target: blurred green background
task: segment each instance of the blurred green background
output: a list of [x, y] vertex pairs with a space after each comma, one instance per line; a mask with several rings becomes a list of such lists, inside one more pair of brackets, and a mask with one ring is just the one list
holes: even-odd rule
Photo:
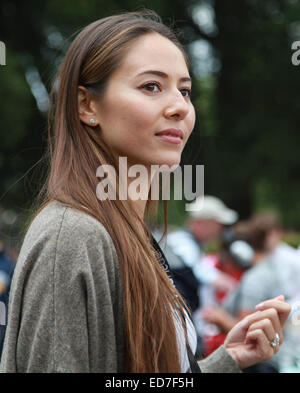
[[[300, 122], [300, 67], [292, 64], [292, 42], [300, 40], [300, 2], [295, 0], [270, 0], [266, 1], [250, 0], [154, 0], [150, 1], [124, 0], [105, 1], [99, 0], [30, 0], [24, 1], [0, 0], [0, 40], [6, 44], [6, 66], [0, 66], [0, 225], [1, 237], [10, 242], [18, 241], [18, 226], [29, 211], [33, 199], [39, 190], [45, 169], [41, 158], [44, 152], [46, 136], [48, 95], [54, 73], [69, 43], [76, 32], [96, 19], [120, 12], [137, 10], [143, 6], [155, 10], [163, 19], [165, 23], [180, 29], [182, 41], [185, 45], [192, 60], [193, 100], [197, 114], [196, 127], [183, 153], [182, 164], [205, 165], [205, 193], [220, 197], [228, 206], [237, 210], [242, 218], [246, 218], [253, 212], [264, 209], [275, 209], [280, 213], [283, 224], [292, 231], [300, 231], [300, 163], [299, 158], [300, 134], [298, 129]], [[185, 220], [184, 201], [170, 201], [169, 206], [169, 221], [172, 227], [180, 224]], [[300, 238], [291, 232], [290, 243], [300, 244]]]

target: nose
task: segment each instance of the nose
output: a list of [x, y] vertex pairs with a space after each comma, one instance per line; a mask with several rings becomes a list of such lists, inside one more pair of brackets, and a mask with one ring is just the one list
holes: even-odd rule
[[189, 112], [190, 108], [186, 98], [182, 95], [180, 91], [177, 91], [172, 94], [169, 99], [166, 105], [164, 113], [165, 117], [174, 119], [179, 120], [181, 120], [185, 118]]

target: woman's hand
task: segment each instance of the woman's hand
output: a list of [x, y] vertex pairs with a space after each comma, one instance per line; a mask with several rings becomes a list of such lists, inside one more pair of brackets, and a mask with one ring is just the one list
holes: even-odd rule
[[[227, 335], [224, 345], [227, 350], [233, 358], [238, 364], [241, 369], [248, 367], [258, 362], [270, 359], [274, 354], [278, 352], [280, 346], [283, 340], [283, 335], [282, 331], [284, 324], [287, 319], [291, 309], [290, 305], [284, 302], [284, 296], [280, 296], [266, 301], [256, 306], [257, 312], [247, 316], [233, 327]], [[280, 344], [273, 348], [270, 343], [276, 336], [276, 332], [280, 338]]]

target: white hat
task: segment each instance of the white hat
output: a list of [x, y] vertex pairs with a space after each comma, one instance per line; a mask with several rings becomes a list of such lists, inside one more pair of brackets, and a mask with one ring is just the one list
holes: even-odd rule
[[237, 221], [238, 217], [238, 213], [237, 212], [226, 207], [224, 203], [219, 199], [215, 197], [211, 196], [201, 196], [197, 198], [196, 197], [195, 201], [189, 204], [189, 213], [192, 218], [199, 219], [212, 219], [220, 223], [225, 225], [229, 225], [233, 224]]

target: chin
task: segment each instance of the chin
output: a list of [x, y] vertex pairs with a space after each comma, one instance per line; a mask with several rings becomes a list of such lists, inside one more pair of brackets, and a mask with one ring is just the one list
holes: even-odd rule
[[[151, 163], [151, 165], [165, 166], [170, 168], [170, 171], [172, 171], [176, 169], [180, 164], [181, 159], [181, 155], [177, 155], [176, 157], [169, 157], [171, 158], [165, 157], [159, 159], [155, 162]], [[168, 170], [167, 168], [166, 170]]]

